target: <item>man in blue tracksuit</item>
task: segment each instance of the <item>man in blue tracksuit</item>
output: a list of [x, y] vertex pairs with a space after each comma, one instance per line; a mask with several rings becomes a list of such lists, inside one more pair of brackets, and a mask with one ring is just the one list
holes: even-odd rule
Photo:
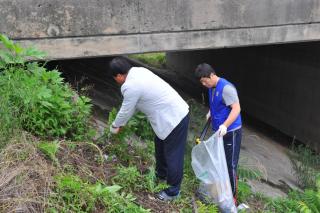
[[211, 119], [213, 130], [219, 134], [223, 139], [226, 158], [232, 191], [236, 203], [237, 185], [237, 168], [239, 157], [241, 141], [242, 132], [241, 128], [242, 124], [240, 112], [241, 110], [236, 88], [231, 83], [225, 79], [218, 77], [212, 67], [205, 63], [203, 63], [198, 65], [195, 71], [195, 75], [200, 81], [202, 85], [208, 88], [210, 109], [206, 117], [207, 119]]

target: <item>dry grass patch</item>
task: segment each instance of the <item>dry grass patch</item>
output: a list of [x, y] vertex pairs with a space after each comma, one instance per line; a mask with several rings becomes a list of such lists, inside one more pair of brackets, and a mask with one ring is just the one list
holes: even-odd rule
[[53, 182], [52, 178], [54, 171], [54, 169], [51, 164], [46, 161], [42, 155], [38, 153], [37, 149], [34, 144], [27, 142], [25, 137], [13, 140], [5, 149], [3, 149], [0, 155], [0, 212], [43, 212], [48, 197], [50, 193]]

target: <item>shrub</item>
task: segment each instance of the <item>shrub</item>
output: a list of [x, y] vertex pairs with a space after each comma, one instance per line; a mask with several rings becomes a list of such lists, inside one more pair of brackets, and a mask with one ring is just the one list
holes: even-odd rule
[[79, 96], [73, 91], [69, 85], [64, 83], [60, 73], [56, 70], [49, 71], [37, 62], [26, 62], [29, 57], [43, 58], [43, 53], [31, 48], [22, 49], [18, 44], [15, 44], [5, 36], [1, 34], [0, 40], [7, 49], [0, 49], [0, 68], [1, 72], [0, 79], [0, 98], [4, 100], [3, 105], [12, 106], [12, 109], [5, 108], [0, 114], [7, 114], [5, 129], [11, 127], [13, 123], [7, 118], [14, 117], [22, 127], [34, 134], [48, 138], [64, 137], [77, 140], [84, 138], [88, 132], [88, 122], [91, 111], [91, 106], [90, 101], [87, 97]]

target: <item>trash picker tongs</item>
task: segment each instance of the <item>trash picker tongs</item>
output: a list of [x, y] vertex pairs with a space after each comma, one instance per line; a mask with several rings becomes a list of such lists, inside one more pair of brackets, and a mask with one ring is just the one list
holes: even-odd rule
[[211, 119], [209, 118], [206, 123], [201, 133], [200, 137], [196, 138], [196, 139], [195, 143], [198, 144], [202, 143], [200, 142], [203, 141], [208, 130], [211, 122]]

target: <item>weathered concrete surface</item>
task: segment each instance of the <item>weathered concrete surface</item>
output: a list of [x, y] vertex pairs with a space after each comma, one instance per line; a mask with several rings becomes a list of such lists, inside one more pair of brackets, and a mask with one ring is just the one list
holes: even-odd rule
[[[212, 64], [218, 74], [228, 79], [236, 85], [240, 98], [241, 106], [243, 111], [276, 128], [284, 133], [309, 145], [320, 152], [320, 117], [318, 114], [320, 107], [320, 86], [319, 82], [320, 78], [320, 42], [311, 42], [313, 43], [292, 44], [257, 47], [252, 47], [229, 49], [223, 49], [207, 51], [177, 52], [167, 54], [167, 61], [169, 68], [178, 72], [186, 78], [190, 80], [194, 79], [194, 83], [187, 85], [196, 91], [200, 87], [199, 83], [195, 81], [193, 74], [195, 68], [197, 64], [205, 62]], [[205, 89], [202, 93], [206, 94]], [[197, 97], [201, 97], [200, 93]]]
[[185, 50], [228, 47], [316, 40], [320, 40], [320, 0], [313, 0], [296, 1], [292, 0], [259, 0], [258, 4], [255, 0], [195, 0], [95, 0], [91, 1], [81, 0], [71, 0], [67, 1], [55, 0], [0, 0], [0, 32], [5, 34], [14, 39], [19, 40], [25, 45], [33, 44], [49, 53], [48, 58], [65, 58], [123, 54], [143, 52]]
[[239, 164], [246, 168], [250, 168], [254, 171], [261, 171], [263, 181], [251, 180], [249, 182], [253, 192], [259, 192], [269, 197], [282, 197], [287, 196], [288, 191], [291, 189], [299, 189], [297, 177], [295, 176], [293, 167], [290, 158], [290, 150], [286, 147], [282, 145], [270, 135], [273, 132], [268, 132], [269, 136], [259, 128], [254, 128], [250, 125], [245, 125], [243, 128], [243, 134], [240, 155], [240, 160]]

